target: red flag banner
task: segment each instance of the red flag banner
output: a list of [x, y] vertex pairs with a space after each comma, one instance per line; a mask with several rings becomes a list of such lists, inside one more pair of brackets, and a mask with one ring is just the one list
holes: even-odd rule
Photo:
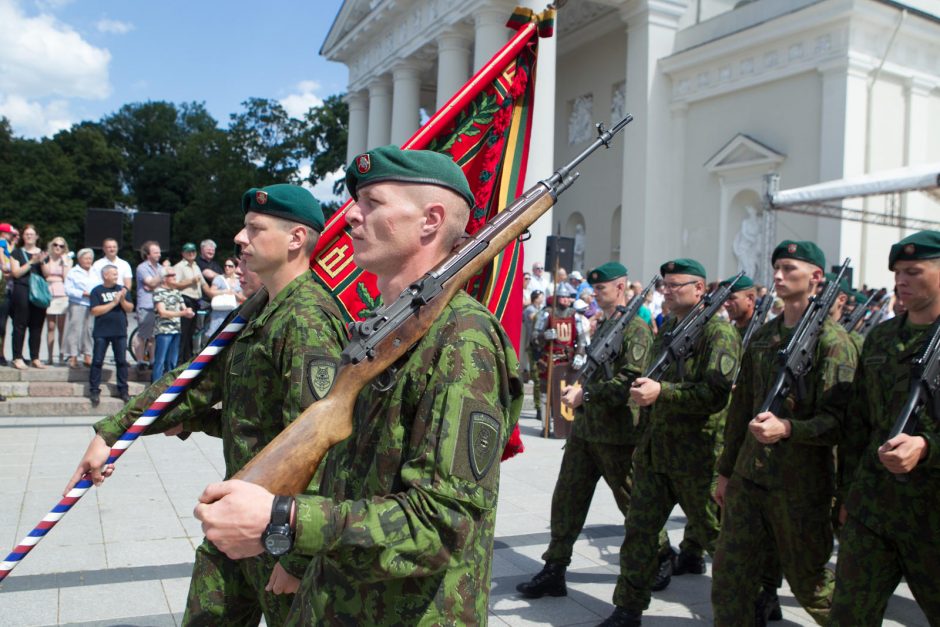
[[[448, 154], [461, 166], [474, 193], [476, 205], [468, 221], [467, 232], [472, 234], [524, 191], [534, 92], [538, 37], [551, 36], [555, 14], [553, 8], [539, 14], [519, 7], [506, 25], [518, 31], [472, 78], [403, 145], [402, 149], [429, 149]], [[348, 322], [363, 319], [381, 303], [374, 276], [354, 265], [352, 244], [345, 219], [350, 200], [328, 222], [311, 259], [312, 270], [337, 300]], [[467, 291], [487, 306], [501, 322], [517, 350], [520, 342], [522, 302], [520, 275], [523, 267], [522, 245], [515, 241], [499, 254], [485, 271], [474, 277], [466, 287]], [[510, 455], [523, 450], [517, 431], [506, 450]]]

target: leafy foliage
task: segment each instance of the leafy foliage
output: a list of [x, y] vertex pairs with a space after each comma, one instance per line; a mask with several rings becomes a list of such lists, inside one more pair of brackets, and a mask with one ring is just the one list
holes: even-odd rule
[[[242, 103], [242, 110], [230, 116], [229, 128], [221, 128], [202, 103], [143, 102], [127, 104], [98, 122], [84, 121], [51, 137], [38, 140], [16, 137], [7, 119], [0, 117], [0, 186], [5, 192], [0, 203], [0, 220], [18, 225], [34, 222], [44, 243], [57, 234], [66, 238], [73, 250], [84, 243], [85, 209], [90, 208], [133, 207], [141, 211], [171, 213], [173, 226], [170, 255], [175, 258], [183, 242], [211, 238], [219, 242], [219, 256], [235, 252], [232, 239], [242, 224], [241, 196], [245, 189], [283, 182], [317, 184], [345, 165], [348, 109], [342, 94], [328, 97], [321, 106], [312, 108], [300, 119], [291, 118], [277, 100], [252, 98]], [[310, 176], [301, 176], [301, 164], [311, 161]], [[338, 208], [338, 203], [326, 202], [327, 210]], [[342, 180], [333, 181], [335, 190], [342, 188]]]

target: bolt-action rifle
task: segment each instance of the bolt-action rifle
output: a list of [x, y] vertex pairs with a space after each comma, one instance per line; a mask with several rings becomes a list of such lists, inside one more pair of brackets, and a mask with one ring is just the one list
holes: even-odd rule
[[740, 272], [726, 284], [722, 284], [712, 292], [706, 295], [695, 305], [690, 313], [672, 330], [663, 336], [663, 350], [650, 367], [644, 377], [659, 381], [673, 363], [677, 363], [681, 377], [684, 361], [690, 357], [703, 334], [706, 324], [721, 308], [732, 292], [732, 288], [745, 273]]
[[497, 254], [519, 237], [556, 202], [558, 196], [579, 177], [574, 168], [601, 146], [609, 147], [611, 141], [633, 118], [628, 115], [608, 130], [598, 123], [598, 136], [591, 145], [549, 177], [527, 190], [429, 272], [412, 284], [368, 320], [353, 325], [351, 341], [343, 351], [331, 391], [322, 399], [312, 404], [233, 477], [263, 486], [275, 494], [290, 495], [304, 491], [329, 448], [348, 437], [352, 431], [352, 415], [356, 398], [363, 388], [390, 368], [424, 336], [455, 294], [475, 275], [488, 266]]
[[816, 347], [824, 324], [829, 317], [829, 312], [839, 292], [839, 284], [845, 274], [851, 260], [846, 258], [834, 280], [827, 282], [821, 294], [810, 298], [810, 301], [785, 348], [777, 353], [778, 371], [761, 407], [757, 413], [770, 412], [779, 415], [782, 404], [795, 387], [799, 398], [805, 398], [806, 392], [804, 376], [813, 368]]
[[613, 318], [611, 324], [605, 329], [604, 334], [594, 338], [586, 355], [586, 362], [577, 375], [576, 381], [583, 384], [591, 380], [598, 368], [603, 368], [606, 380], [613, 378], [612, 364], [621, 352], [624, 334], [628, 326], [645, 301], [646, 296], [660, 278], [657, 274], [641, 293], [634, 296], [626, 307], [620, 306], [616, 308], [617, 317]]

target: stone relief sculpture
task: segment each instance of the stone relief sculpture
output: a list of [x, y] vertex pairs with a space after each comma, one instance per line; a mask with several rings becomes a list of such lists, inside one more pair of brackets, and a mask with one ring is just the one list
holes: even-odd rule
[[583, 225], [577, 224], [575, 228], [573, 255], [573, 269], [584, 273], [585, 234], [585, 230]]
[[763, 248], [762, 233], [763, 219], [759, 216], [756, 208], [750, 205], [746, 207], [748, 215], [741, 223], [740, 231], [735, 235], [732, 245], [733, 252], [738, 262], [738, 271], [744, 271], [748, 277], [758, 279], [760, 270], [760, 257]]
[[593, 138], [593, 95], [589, 94], [576, 98], [573, 102], [568, 126], [569, 140], [569, 145], [573, 145]]

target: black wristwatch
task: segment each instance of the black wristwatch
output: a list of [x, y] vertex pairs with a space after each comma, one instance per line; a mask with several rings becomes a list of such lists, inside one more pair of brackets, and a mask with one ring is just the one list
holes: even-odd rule
[[290, 517], [294, 501], [294, 497], [286, 496], [275, 496], [273, 502], [270, 522], [262, 535], [262, 543], [266, 551], [273, 556], [280, 556], [286, 554], [292, 549], [294, 540], [294, 533], [290, 525]]

